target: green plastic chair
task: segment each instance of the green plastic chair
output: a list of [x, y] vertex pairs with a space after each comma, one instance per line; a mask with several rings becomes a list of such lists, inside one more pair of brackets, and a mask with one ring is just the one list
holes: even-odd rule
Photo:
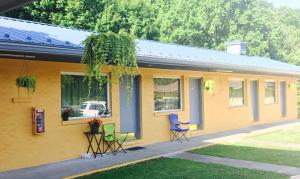
[[[110, 123], [108, 124], [103, 124], [104, 139], [103, 139], [105, 143], [107, 146], [106, 150], [103, 152], [105, 153], [109, 150], [115, 155], [118, 150], [120, 149], [125, 153], [127, 153], [123, 147], [122, 146], [127, 139], [128, 135], [128, 133], [125, 135], [118, 135], [118, 137], [117, 138], [116, 134], [121, 134], [120, 132], [116, 132], [115, 129], [115, 125], [114, 123]], [[116, 147], [117, 144], [117, 149]]]

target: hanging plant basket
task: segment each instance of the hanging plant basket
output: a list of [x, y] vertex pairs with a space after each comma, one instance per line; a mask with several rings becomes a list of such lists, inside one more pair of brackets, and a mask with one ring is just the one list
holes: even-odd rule
[[101, 90], [101, 86], [109, 81], [109, 79], [104, 77], [101, 70], [102, 70], [103, 65], [111, 65], [112, 69], [111, 81], [114, 82], [125, 76], [127, 81], [127, 89], [132, 89], [133, 85], [133, 78], [137, 73], [138, 68], [136, 58], [136, 47], [135, 38], [123, 30], [118, 33], [111, 32], [99, 33], [95, 33], [90, 35], [84, 42], [84, 52], [82, 60], [82, 64], [83, 63], [87, 64], [88, 68], [88, 77], [89, 91], [91, 90], [92, 84], [92, 79], [95, 78], [99, 83]]
[[35, 78], [31, 76], [27, 75], [29, 76], [19, 76], [16, 80], [16, 84], [18, 88], [21, 88], [22, 87], [27, 89], [29, 94], [31, 91], [31, 93], [35, 92], [36, 82]]
[[18, 87], [19, 97], [20, 95], [20, 88], [26, 88], [28, 92], [28, 95], [33, 93], [34, 91], [35, 93], [36, 83], [35, 76], [34, 78], [31, 74], [30, 76], [29, 68], [26, 61], [25, 60], [21, 71], [21, 72], [19, 76], [16, 80], [16, 86]]
[[204, 89], [210, 94], [212, 94], [214, 92], [215, 88], [215, 81], [211, 80], [206, 80], [204, 83]]

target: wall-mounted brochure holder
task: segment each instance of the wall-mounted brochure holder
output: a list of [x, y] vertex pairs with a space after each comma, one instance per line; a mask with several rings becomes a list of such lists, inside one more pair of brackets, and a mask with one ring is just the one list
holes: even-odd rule
[[44, 109], [42, 108], [33, 108], [32, 111], [32, 118], [33, 130], [33, 134], [43, 134], [45, 131], [45, 116]]

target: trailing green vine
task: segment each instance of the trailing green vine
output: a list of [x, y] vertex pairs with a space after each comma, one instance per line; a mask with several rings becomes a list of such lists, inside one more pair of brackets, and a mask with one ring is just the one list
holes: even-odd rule
[[110, 81], [108, 78], [104, 78], [102, 71], [103, 65], [112, 65], [112, 70], [111, 81], [113, 82], [118, 80], [121, 78], [126, 81], [128, 91], [130, 92], [133, 86], [133, 78], [137, 73], [138, 68], [136, 58], [136, 47], [135, 38], [129, 34], [124, 31], [120, 31], [119, 33], [110, 32], [100, 33], [94, 33], [89, 36], [84, 42], [84, 52], [82, 60], [82, 64], [83, 63], [87, 64], [88, 68], [88, 85], [90, 90], [92, 86], [92, 79], [95, 78], [99, 83], [101, 89], [102, 85]]

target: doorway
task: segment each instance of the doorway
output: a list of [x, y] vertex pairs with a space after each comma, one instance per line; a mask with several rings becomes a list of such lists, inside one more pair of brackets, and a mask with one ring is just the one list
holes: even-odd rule
[[286, 109], [286, 83], [285, 81], [281, 81], [280, 83], [281, 99], [281, 115], [282, 117], [286, 117], [287, 112]]
[[202, 96], [202, 79], [198, 78], [190, 78], [189, 81], [189, 93], [190, 105], [189, 103], [190, 110], [190, 114], [191, 130], [203, 129], [203, 121], [202, 117], [203, 115]]
[[256, 80], [252, 81], [250, 81], [251, 98], [251, 109], [252, 117], [254, 121], [258, 121], [259, 119], [259, 102], [258, 85], [258, 81]]
[[137, 139], [141, 138], [140, 137], [140, 76], [136, 76], [133, 81], [132, 94], [128, 91], [126, 87], [128, 82], [125, 80], [120, 80], [120, 125], [121, 133], [124, 133], [129, 132], [130, 137]]

